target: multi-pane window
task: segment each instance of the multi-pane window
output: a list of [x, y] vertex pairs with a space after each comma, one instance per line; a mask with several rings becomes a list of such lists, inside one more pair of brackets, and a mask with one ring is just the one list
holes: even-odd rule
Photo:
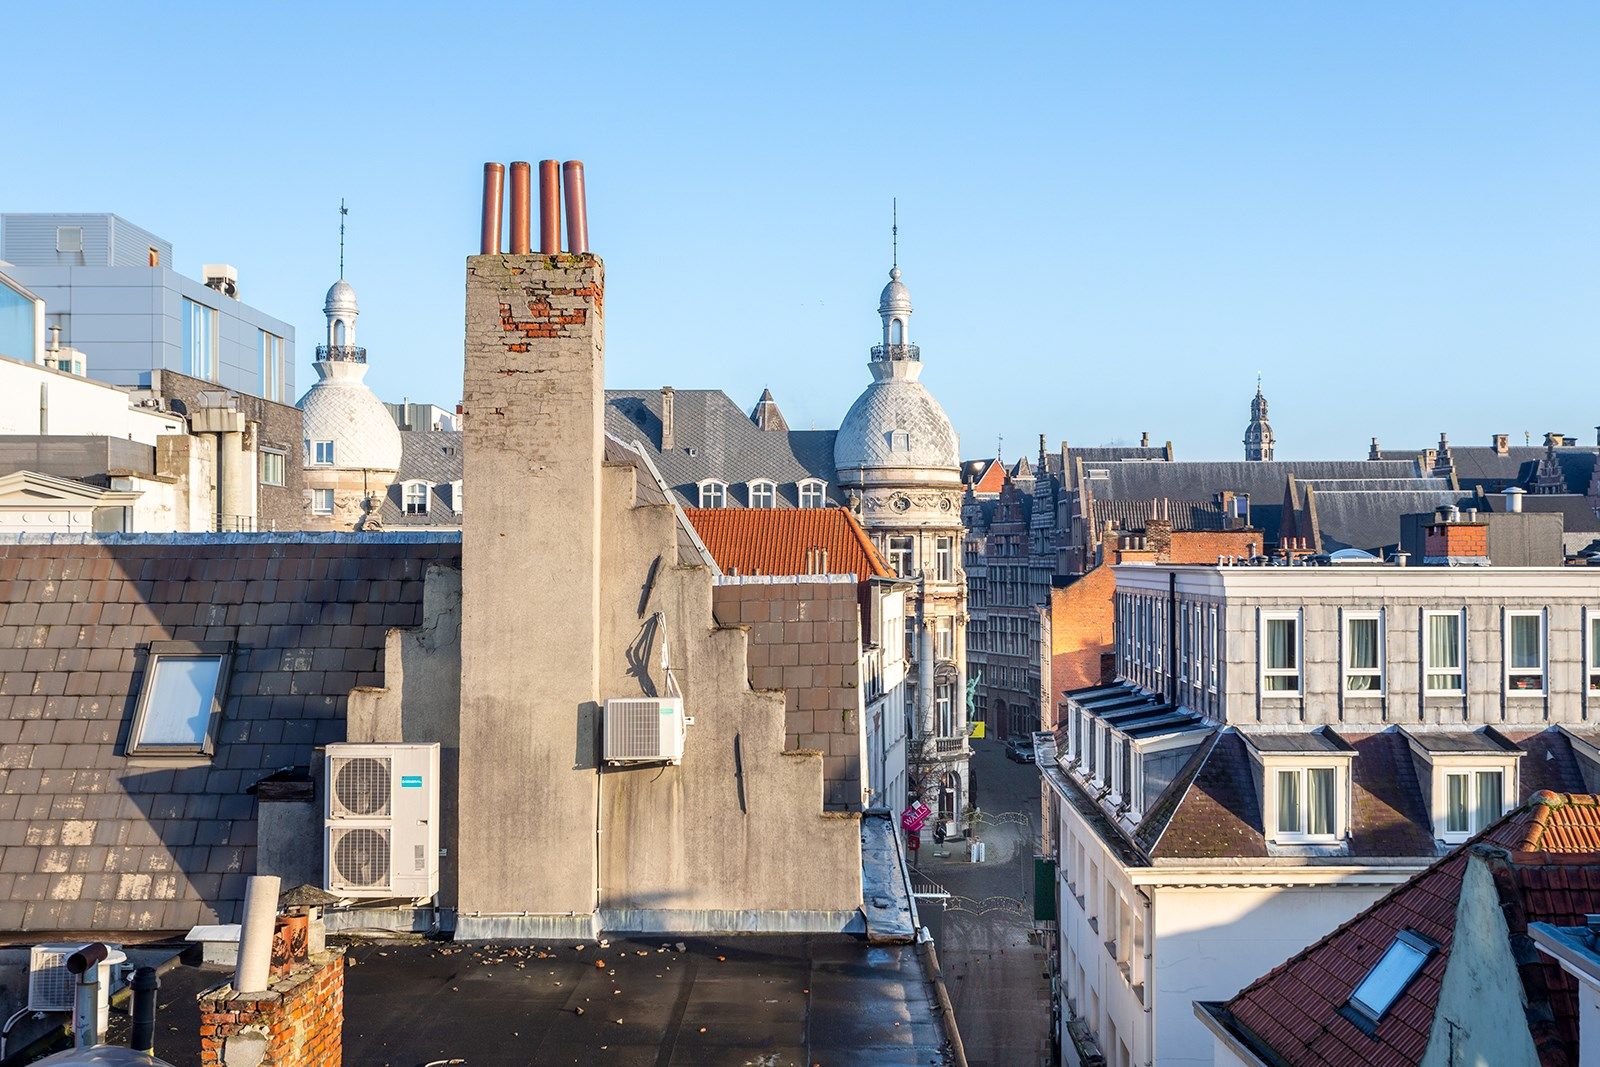
[[457, 480], [450, 483], [451, 508], [458, 515], [462, 514], [463, 504], [463, 480]]
[[935, 538], [935, 580], [947, 582], [953, 581], [954, 538], [947, 536], [943, 536]]
[[334, 510], [334, 489], [312, 489], [312, 513], [319, 515], [332, 515]]
[[940, 683], [935, 686], [935, 711], [938, 735], [944, 737], [952, 737], [956, 735], [956, 727], [954, 709], [953, 685], [949, 683]]
[[1507, 612], [1506, 621], [1505, 648], [1507, 677], [1506, 686], [1508, 691], [1515, 693], [1537, 693], [1545, 690], [1545, 649], [1543, 613], [1538, 611]]
[[1462, 617], [1460, 612], [1429, 612], [1424, 615], [1424, 691], [1429, 694], [1458, 694], [1464, 691], [1464, 661]]
[[264, 330], [259, 332], [259, 344], [261, 364], [262, 395], [265, 399], [282, 402], [284, 398], [284, 378], [283, 339]]
[[954, 658], [954, 620], [947, 618], [935, 620], [935, 639], [936, 645], [935, 652], [936, 658], [943, 660], [950, 660]]
[[283, 453], [263, 450], [260, 454], [260, 480], [262, 484], [273, 486], [283, 486], [285, 482], [285, 457]]
[[914, 538], [910, 536], [896, 535], [887, 538], [887, 553], [889, 562], [896, 575], [903, 578], [912, 576]]
[[1588, 668], [1588, 688], [1592, 691], [1600, 691], [1600, 614], [1592, 614], [1588, 620], [1588, 647], [1586, 656]]
[[749, 507], [754, 508], [773, 508], [777, 506], [776, 487], [775, 482], [758, 480], [749, 483], [748, 488]]
[[208, 381], [215, 380], [217, 356], [219, 345], [217, 311], [203, 304], [184, 297], [183, 303], [182, 340], [185, 374]]
[[1294, 693], [1300, 690], [1300, 677], [1299, 620], [1297, 615], [1265, 615], [1262, 620], [1262, 689], [1268, 693]]
[[1504, 772], [1498, 769], [1470, 771], [1446, 771], [1444, 777], [1444, 839], [1459, 841], [1479, 832], [1503, 814], [1504, 796]]
[[404, 484], [403, 493], [403, 502], [405, 515], [422, 515], [428, 513], [428, 498], [429, 488], [427, 484], [422, 482], [412, 482]]
[[726, 506], [726, 495], [727, 487], [724, 482], [713, 480], [707, 480], [699, 484], [699, 508], [720, 508]]
[[1206, 651], [1207, 667], [1207, 687], [1212, 694], [1217, 692], [1219, 675], [1218, 664], [1220, 653], [1218, 642], [1218, 614], [1215, 606], [1208, 606], [1207, 611]]
[[1362, 695], [1379, 695], [1383, 688], [1381, 617], [1377, 613], [1345, 615], [1344, 668], [1344, 688], [1347, 693]]
[[798, 483], [798, 498], [799, 506], [803, 508], [822, 508], [825, 504], [825, 483], [817, 480], [806, 480]]
[[312, 441], [312, 461], [313, 465], [328, 466], [335, 462], [334, 442], [329, 440]]
[[1337, 835], [1337, 769], [1330, 767], [1281, 769], [1277, 772], [1276, 823], [1278, 839], [1330, 839]]

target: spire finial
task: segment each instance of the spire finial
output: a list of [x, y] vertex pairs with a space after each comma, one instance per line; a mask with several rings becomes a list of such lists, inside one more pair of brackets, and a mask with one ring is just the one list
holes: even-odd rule
[[339, 277], [342, 281], [344, 277], [345, 243], [345, 217], [349, 214], [345, 203], [345, 199], [341, 198], [340, 211], [340, 246]]
[[897, 213], [897, 198], [892, 198], [892, 268], [897, 268], [898, 264], [898, 236]]

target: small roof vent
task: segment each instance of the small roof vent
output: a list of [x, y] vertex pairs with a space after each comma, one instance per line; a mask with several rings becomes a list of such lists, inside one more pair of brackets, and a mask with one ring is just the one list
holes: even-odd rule
[[238, 273], [236, 268], [227, 264], [205, 264], [202, 269], [203, 282], [206, 286], [235, 300], [239, 299], [238, 288]]

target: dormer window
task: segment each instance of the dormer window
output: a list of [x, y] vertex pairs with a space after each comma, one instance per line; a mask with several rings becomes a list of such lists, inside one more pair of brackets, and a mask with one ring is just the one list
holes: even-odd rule
[[908, 431], [899, 430], [889, 432], [889, 438], [891, 451], [900, 452], [910, 452], [910, 440]]
[[450, 483], [450, 493], [451, 507], [453, 512], [458, 515], [462, 514], [463, 508], [463, 483], [460, 479]]
[[325, 466], [331, 466], [334, 462], [334, 442], [330, 440], [319, 440], [311, 442], [312, 461], [314, 465]]
[[1460, 842], [1481, 831], [1504, 814], [1506, 773], [1501, 770], [1445, 769], [1441, 771], [1444, 785], [1443, 827], [1442, 839], [1451, 843]]
[[1433, 836], [1439, 842], [1452, 845], [1466, 841], [1503, 815], [1511, 798], [1517, 795], [1517, 768], [1523, 752], [1490, 726], [1471, 731], [1407, 728], [1403, 729], [1415, 757], [1429, 769]]
[[416, 481], [405, 483], [403, 490], [403, 510], [406, 515], [426, 515], [429, 509], [428, 505], [429, 485], [425, 482]]
[[1348, 838], [1352, 766], [1356, 750], [1331, 730], [1323, 728], [1309, 731], [1244, 731], [1244, 738], [1261, 773], [1263, 822], [1270, 846], [1342, 846]]
[[1261, 661], [1262, 665], [1262, 689], [1265, 695], [1293, 695], [1301, 691], [1299, 617], [1297, 613], [1283, 613], [1262, 615]]
[[773, 508], [777, 506], [776, 484], [772, 481], [762, 480], [755, 480], [748, 483], [748, 494], [749, 508]]
[[721, 481], [709, 479], [699, 483], [699, 508], [721, 508], [727, 505], [727, 484]]
[[820, 508], [825, 506], [826, 492], [826, 483], [816, 479], [801, 480], [797, 485], [798, 499], [799, 506], [803, 508]]
[[1338, 820], [1337, 785], [1337, 768], [1329, 766], [1280, 769], [1275, 772], [1276, 790], [1276, 839], [1280, 841], [1331, 841], [1336, 839]]

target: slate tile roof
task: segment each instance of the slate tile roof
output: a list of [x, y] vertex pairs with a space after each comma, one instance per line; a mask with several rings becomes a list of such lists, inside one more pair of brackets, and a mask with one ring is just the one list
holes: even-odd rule
[[[810, 573], [853, 574], [860, 580], [894, 577], [855, 517], [843, 506], [817, 509], [782, 508], [766, 509], [732, 508], [709, 509], [685, 508], [685, 512], [723, 573], [745, 575], [802, 575]], [[826, 555], [814, 558], [812, 554], [819, 549]]]
[[[1538, 467], [1545, 454], [1543, 445], [1513, 446], [1502, 456], [1489, 446], [1464, 446], [1450, 445], [1450, 452], [1458, 484], [1465, 491], [1481, 485], [1488, 492], [1498, 492], [1511, 485], [1517, 485], [1531, 492], [1535, 483]], [[1583, 494], [1589, 485], [1600, 450], [1589, 446], [1561, 446], [1553, 450], [1568, 493]], [[1386, 455], [1420, 456], [1423, 450], [1395, 452], [1384, 450]]]
[[[460, 544], [454, 534], [118, 535], [44, 543], [28, 540], [0, 543], [0, 931], [176, 930], [202, 922], [234, 922], [246, 875], [254, 869], [255, 811], [250, 786], [280, 768], [309, 765], [316, 746], [343, 739], [347, 696], [354, 687], [384, 685], [382, 658], [387, 631], [421, 621], [423, 577], [429, 565], [460, 566]], [[211, 760], [130, 758], [124, 752], [151, 641], [217, 641], [235, 644], [228, 691]]]
[[[1458, 901], [1469, 856], [1477, 845], [1495, 846], [1510, 852], [1486, 853], [1513, 942], [1525, 937], [1528, 921], [1579, 926], [1600, 899], [1600, 797], [1541, 792], [1466, 845], [1449, 854], [1346, 923], [1244, 989], [1213, 1013], [1265, 1055], [1294, 1066], [1364, 1064], [1373, 1067], [1400, 1067], [1422, 1061], [1452, 946]], [[1553, 963], [1517, 950], [1512, 946], [1529, 1003], [1530, 1033], [1544, 1063], [1576, 1063], [1578, 1010], [1573, 982]], [[1339, 1011], [1400, 930], [1413, 930], [1441, 945], [1368, 1036]]]
[[[1487, 510], [1485, 500], [1446, 489], [1395, 490], [1353, 489], [1326, 490], [1313, 486], [1307, 488], [1303, 496], [1312, 545], [1317, 552], [1331, 552], [1352, 547], [1384, 558], [1397, 548], [1402, 538], [1402, 516], [1410, 514], [1430, 514], [1443, 504]], [[1296, 533], [1302, 532], [1297, 522]]]
[[[464, 466], [463, 435], [461, 431], [422, 429], [401, 431], [402, 450], [400, 467], [396, 484], [391, 486], [380, 511], [380, 520], [386, 528], [402, 528], [412, 526], [438, 526], [459, 527], [462, 517], [454, 510], [455, 502], [451, 497], [451, 484], [462, 480]], [[424, 481], [431, 487], [426, 514], [407, 514], [404, 509], [403, 484], [408, 481]]]
[[1097, 500], [1092, 502], [1094, 526], [1101, 529], [1106, 521], [1111, 521], [1117, 529], [1124, 531], [1143, 531], [1152, 517], [1170, 518], [1173, 531], [1219, 531], [1227, 528], [1227, 516], [1218, 502], [1213, 499], [1195, 500]]
[[826, 481], [829, 503], [841, 503], [834, 464], [834, 430], [763, 430], [722, 391], [685, 389], [674, 391], [674, 448], [661, 449], [661, 394], [659, 390], [606, 390], [606, 432], [623, 440], [640, 442], [664, 479], [685, 506], [698, 506], [698, 482], [711, 477], [729, 483], [732, 503], [747, 507], [744, 484], [756, 478], [776, 481], [779, 501], [788, 506], [798, 506], [796, 482], [809, 477]]

